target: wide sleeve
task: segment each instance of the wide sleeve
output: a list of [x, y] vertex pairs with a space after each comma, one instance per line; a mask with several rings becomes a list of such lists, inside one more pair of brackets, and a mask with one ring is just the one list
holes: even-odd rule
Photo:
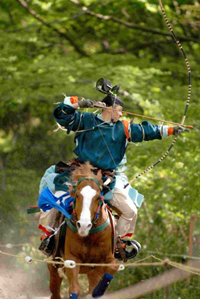
[[138, 142], [142, 142], [143, 140], [147, 141], [157, 139], [162, 139], [160, 126], [156, 125], [153, 125], [147, 121], [144, 121], [140, 124], [133, 124], [135, 123], [130, 124], [130, 133], [129, 131], [131, 141], [135, 143]]
[[54, 117], [58, 124], [59, 124], [67, 129], [67, 132], [69, 135], [70, 131], [77, 131], [78, 129], [82, 130], [84, 127], [84, 125], [82, 121], [82, 115], [80, 111], [78, 111], [70, 105], [68, 105], [63, 102], [62, 102], [54, 109], [53, 114]]

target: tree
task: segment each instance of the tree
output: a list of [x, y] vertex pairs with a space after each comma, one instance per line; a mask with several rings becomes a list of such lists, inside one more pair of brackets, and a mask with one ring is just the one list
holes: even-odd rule
[[[18, 242], [15, 236], [18, 231], [24, 243], [31, 235], [35, 236], [34, 242], [39, 242], [38, 233], [32, 221], [28, 225], [25, 233], [23, 222], [17, 227], [13, 222], [27, 221], [26, 208], [37, 204], [38, 186], [41, 177], [46, 168], [60, 160], [68, 161], [72, 156], [74, 134], [67, 136], [64, 131], [53, 132], [56, 127], [52, 114], [56, 102], [63, 101], [63, 93], [98, 100], [103, 98], [93, 89], [94, 83], [103, 76], [114, 84], [120, 84], [120, 94], [125, 104], [125, 110], [177, 122], [181, 121], [187, 97], [188, 79], [186, 66], [179, 50], [170, 35], [161, 14], [157, 1], [91, 1], [66, 0], [56, 1], [9, 1], [2, 0], [0, 6], [1, 53], [0, 64], [0, 137], [1, 219], [3, 227], [5, 242]], [[191, 212], [198, 213], [199, 175], [199, 139], [195, 130], [179, 137], [169, 156], [149, 173], [134, 182], [134, 187], [144, 194], [146, 206], [140, 209], [136, 233], [138, 239], [147, 250], [186, 254], [188, 222]], [[197, 66], [199, 62], [199, 38], [198, 21], [199, 5], [193, 1], [184, 2], [180, 1], [172, 2], [167, 0], [163, 3], [169, 20], [189, 59], [192, 72], [192, 93], [191, 100], [185, 124], [199, 126], [199, 74]], [[127, 154], [129, 163], [127, 173], [130, 180], [153, 163], [168, 149], [171, 138], [161, 141], [141, 143], [137, 146], [129, 144]], [[126, 270], [127, 281], [122, 283], [122, 276], [118, 274], [117, 282], [121, 287], [151, 276], [150, 270], [130, 270]], [[189, 298], [187, 288], [184, 297]], [[136, 118], [135, 122], [142, 121]]]

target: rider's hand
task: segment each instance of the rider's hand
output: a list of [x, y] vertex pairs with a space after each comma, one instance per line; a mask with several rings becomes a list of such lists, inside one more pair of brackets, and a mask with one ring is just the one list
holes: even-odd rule
[[85, 99], [83, 98], [82, 100], [78, 102], [78, 106], [81, 108], [87, 108], [95, 106], [94, 105], [94, 103], [89, 99]]
[[184, 132], [189, 132], [190, 130], [185, 128], [181, 126], [174, 126], [173, 129], [173, 135], [178, 136], [182, 134]]

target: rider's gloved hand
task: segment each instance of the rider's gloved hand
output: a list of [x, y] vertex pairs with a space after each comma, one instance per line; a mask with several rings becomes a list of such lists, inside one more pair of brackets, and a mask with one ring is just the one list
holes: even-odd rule
[[185, 132], [189, 132], [190, 130], [185, 128], [181, 126], [174, 126], [173, 129], [173, 135], [178, 136], [183, 133]]
[[82, 100], [78, 102], [78, 106], [81, 108], [89, 108], [94, 106], [94, 103], [89, 99], [85, 99], [83, 98]]

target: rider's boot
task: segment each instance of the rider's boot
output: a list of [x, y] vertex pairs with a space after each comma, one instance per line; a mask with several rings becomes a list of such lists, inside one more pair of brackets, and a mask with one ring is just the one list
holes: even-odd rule
[[[116, 246], [114, 257], [119, 260], [123, 260], [125, 262], [129, 259], [136, 257], [136, 255], [140, 252], [141, 248], [141, 246], [139, 242], [135, 240], [125, 240], [119, 237], [118, 236], [117, 248]], [[129, 249], [131, 250], [126, 250]]]
[[44, 238], [41, 243], [38, 249], [45, 255], [48, 256], [50, 256], [53, 252], [55, 245], [55, 238], [54, 234], [51, 234], [51, 235]]

